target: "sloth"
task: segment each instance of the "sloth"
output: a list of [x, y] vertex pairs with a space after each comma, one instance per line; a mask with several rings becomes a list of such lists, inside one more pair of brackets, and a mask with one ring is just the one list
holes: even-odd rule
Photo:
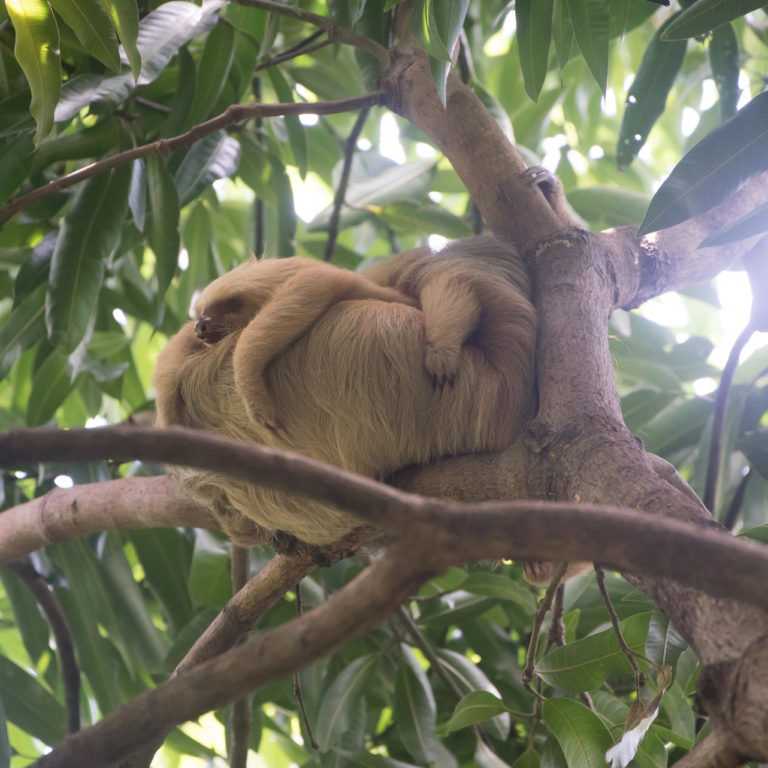
[[[513, 441], [536, 407], [533, 362], [536, 339], [536, 317], [525, 267], [516, 251], [487, 236], [457, 240], [437, 252], [424, 247], [379, 260], [359, 274], [303, 258], [250, 260], [214, 281], [200, 295], [194, 306], [196, 318], [172, 337], [158, 359], [154, 377], [158, 426], [183, 425], [258, 444], [284, 448], [382, 481], [404, 466], [427, 463], [443, 456], [501, 450]], [[210, 507], [233, 542], [244, 545], [279, 542], [285, 534], [311, 545], [327, 546], [341, 540], [360, 525], [354, 517], [338, 508], [202, 471], [182, 469], [175, 474], [183, 492]]]

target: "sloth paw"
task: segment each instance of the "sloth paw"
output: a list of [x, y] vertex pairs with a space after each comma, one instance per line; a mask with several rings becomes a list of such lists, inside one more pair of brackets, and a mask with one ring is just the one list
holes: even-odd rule
[[438, 347], [432, 342], [428, 341], [425, 359], [425, 367], [431, 378], [433, 389], [438, 389], [442, 392], [446, 386], [453, 387], [456, 376], [458, 372], [460, 347]]

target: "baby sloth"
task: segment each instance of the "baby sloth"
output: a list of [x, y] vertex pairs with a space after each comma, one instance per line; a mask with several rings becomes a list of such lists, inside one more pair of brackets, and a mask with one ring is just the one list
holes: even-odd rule
[[[499, 450], [510, 444], [535, 407], [533, 372], [536, 326], [527, 274], [518, 253], [490, 237], [459, 239], [436, 253], [423, 247], [380, 260], [359, 274], [308, 259], [251, 260], [208, 285], [194, 305], [198, 320], [187, 324], [172, 338], [159, 357], [154, 378], [159, 426], [182, 424], [250, 442], [283, 448], [381, 480], [403, 467], [451, 455]], [[242, 545], [271, 542], [282, 531], [310, 544], [334, 544], [359, 525], [352, 516], [334, 507], [237, 481], [209, 472], [185, 470], [176, 473], [185, 492], [214, 510], [231, 539]]]

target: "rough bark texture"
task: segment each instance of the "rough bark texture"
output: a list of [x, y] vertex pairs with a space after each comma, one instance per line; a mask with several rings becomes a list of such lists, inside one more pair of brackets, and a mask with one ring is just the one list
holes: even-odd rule
[[[383, 80], [388, 105], [423, 129], [441, 148], [461, 177], [494, 233], [528, 254], [540, 319], [538, 358], [540, 412], [527, 431], [528, 467], [538, 479], [539, 498], [613, 504], [707, 525], [715, 525], [704, 506], [658, 475], [639, 442], [623, 425], [607, 341], [607, 320], [615, 307], [635, 305], [674, 286], [690, 285], [713, 276], [751, 247], [752, 241], [697, 252], [696, 245], [713, 229], [747, 210], [768, 184], [765, 175], [754, 180], [720, 208], [637, 243], [629, 229], [597, 235], [567, 229], [539, 195], [519, 182], [521, 161], [477, 98], [457, 79], [450, 77], [445, 111], [435, 95], [423, 55], [416, 51], [400, 50], [390, 77]], [[768, 613], [732, 601], [713, 598], [669, 581], [645, 576], [632, 578], [667, 612], [707, 666], [699, 696], [713, 719], [713, 734], [706, 748], [690, 756], [690, 765], [736, 765], [746, 758], [768, 760], [768, 654], [758, 652], [768, 644]], [[497, 460], [502, 464], [525, 464], [519, 445]], [[407, 487], [421, 491], [430, 484], [428, 478], [411, 477]], [[461, 489], [462, 498], [469, 499], [476, 483]], [[503, 480], [506, 467], [488, 473]], [[472, 466], [488, 460], [472, 457]], [[488, 498], [483, 488], [478, 498]]]

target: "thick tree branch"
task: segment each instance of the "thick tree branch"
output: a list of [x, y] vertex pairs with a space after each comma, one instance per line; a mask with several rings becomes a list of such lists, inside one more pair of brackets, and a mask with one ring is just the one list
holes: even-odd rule
[[127, 530], [155, 527], [186, 526], [215, 529], [219, 526], [210, 511], [180, 497], [165, 476], [146, 478], [135, 477], [77, 486], [70, 489], [55, 489], [43, 496], [4, 511], [0, 515], [0, 563], [6, 563], [52, 543], [70, 540], [106, 530]]

